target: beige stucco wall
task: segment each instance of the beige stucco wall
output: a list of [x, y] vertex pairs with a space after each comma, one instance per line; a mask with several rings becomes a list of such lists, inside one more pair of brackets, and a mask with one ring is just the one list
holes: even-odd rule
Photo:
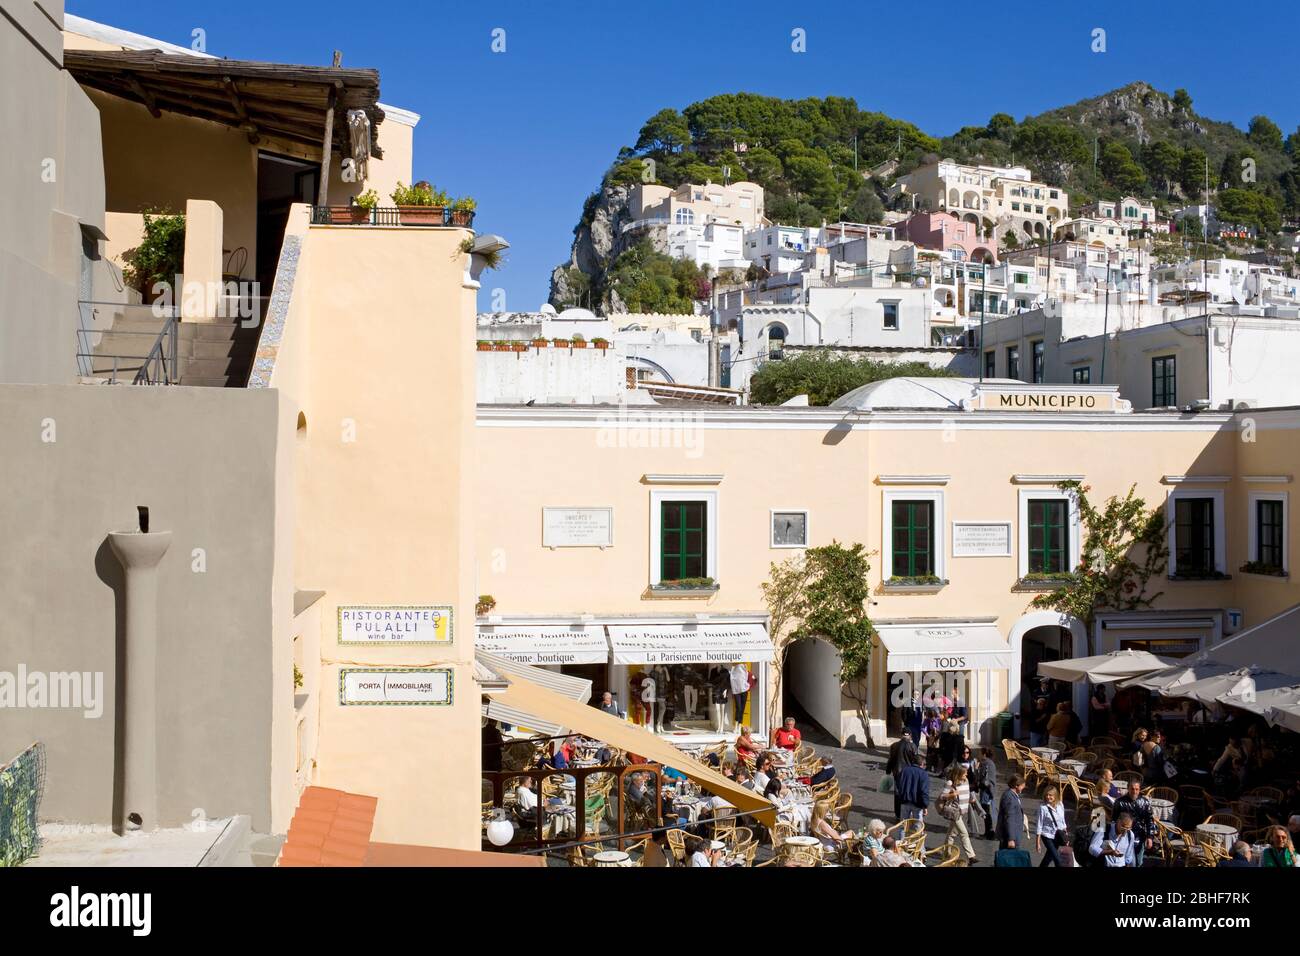
[[111, 823], [114, 795], [116, 642], [122, 640], [122, 571], [106, 540], [107, 533], [137, 527], [136, 506], [149, 506], [152, 531], [170, 530], [174, 538], [158, 569], [157, 751], [161, 826], [190, 824], [198, 809], [207, 819], [250, 813], [254, 828], [266, 833], [272, 825], [271, 793], [291, 783], [284, 767], [273, 770], [272, 698], [292, 699], [291, 672], [279, 664], [272, 619], [272, 571], [275, 526], [278, 393], [222, 389], [4, 385], [0, 389], [0, 485], [7, 490], [0, 498], [0, 605], [6, 613], [0, 669], [103, 674], [103, 715], [91, 720], [75, 709], [5, 709], [0, 724], [0, 753], [4, 760], [37, 738], [48, 747], [48, 777], [41, 813], [46, 819], [99, 824]]
[[[76, 375], [76, 333], [81, 281], [83, 238], [79, 224], [104, 227], [104, 186], [98, 116], [89, 99], [60, 67], [62, 51], [60, 33], [34, 3], [5, 0], [0, 5], [0, 110], [10, 134], [0, 150], [0, 182], [4, 183], [4, 215], [0, 217], [0, 382], [72, 382]], [[108, 299], [113, 293], [106, 272], [96, 264], [91, 294]], [[51, 11], [61, 17], [62, 4], [54, 4]]]
[[[467, 230], [311, 227], [305, 231], [294, 296], [271, 382], [305, 418], [305, 433], [295, 438], [297, 504], [294, 573], [299, 588], [325, 591], [321, 606], [319, 783], [379, 797], [374, 839], [464, 848], [479, 846], [479, 694], [472, 672], [474, 591], [472, 494], [477, 466], [474, 454], [474, 288], [465, 286], [466, 257], [457, 250]], [[337, 607], [347, 605], [453, 604], [454, 642], [451, 646], [339, 646], [337, 639]], [[454, 704], [448, 707], [340, 706], [339, 671], [344, 666], [450, 666], [454, 673]]]
[[1237, 416], [1234, 440], [1237, 457], [1237, 467], [1232, 499], [1235, 509], [1230, 515], [1234, 527], [1244, 529], [1252, 519], [1250, 493], [1285, 494], [1287, 502], [1286, 540], [1290, 577], [1282, 578], [1240, 572], [1240, 567], [1249, 557], [1245, 532], [1230, 540], [1229, 567], [1236, 585], [1235, 600], [1245, 613], [1244, 627], [1258, 624], [1300, 600], [1300, 589], [1296, 585], [1295, 561], [1300, 560], [1300, 537], [1296, 524], [1296, 481], [1300, 474], [1300, 410], [1287, 409], [1274, 411], [1246, 412]]

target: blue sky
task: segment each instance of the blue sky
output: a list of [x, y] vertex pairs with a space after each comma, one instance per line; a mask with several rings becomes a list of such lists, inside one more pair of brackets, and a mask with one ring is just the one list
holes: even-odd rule
[[[782, 97], [851, 95], [861, 107], [907, 119], [937, 137], [1005, 111], [1018, 119], [1143, 79], [1164, 90], [1188, 88], [1198, 113], [1245, 127], [1251, 116], [1264, 112], [1287, 133], [1300, 126], [1300, 104], [1294, 72], [1300, 6], [1293, 1], [1230, 5], [1203, 3], [933, 3], [868, 3], [840, 0], [814, 4], [752, 2], [727, 6], [666, 0], [648, 4], [517, 0], [472, 3], [306, 0], [68, 0], [68, 12], [187, 46], [195, 28], [206, 30], [207, 52], [233, 58], [327, 65], [333, 49], [342, 49], [345, 65], [380, 69], [384, 101], [422, 114], [416, 133], [415, 178], [479, 200], [477, 229], [503, 234], [512, 246], [502, 269], [485, 277], [485, 289], [504, 288], [507, 310], [534, 309], [545, 300], [551, 268], [566, 258], [580, 208], [621, 145], [632, 145], [644, 120], [665, 105], [679, 108], [712, 95], [741, 90]], [[806, 53], [791, 52], [791, 30], [806, 30]], [[492, 30], [505, 29], [505, 53], [492, 53]], [[1092, 52], [1094, 28], [1106, 30], [1106, 52]]]

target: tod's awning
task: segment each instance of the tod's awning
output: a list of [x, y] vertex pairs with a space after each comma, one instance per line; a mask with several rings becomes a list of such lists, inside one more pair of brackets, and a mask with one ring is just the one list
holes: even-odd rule
[[686, 663], [771, 662], [776, 651], [762, 623], [699, 623], [640, 625], [611, 625], [607, 627], [613, 662], [620, 665]]
[[563, 625], [490, 625], [479, 627], [475, 643], [476, 649], [518, 663], [534, 665], [595, 664], [606, 662], [610, 654], [602, 625], [569, 626]]
[[1010, 647], [994, 624], [988, 623], [910, 623], [876, 624], [878, 635], [888, 652], [887, 667], [890, 672], [965, 670], [997, 670], [1010, 668], [1012, 660]]

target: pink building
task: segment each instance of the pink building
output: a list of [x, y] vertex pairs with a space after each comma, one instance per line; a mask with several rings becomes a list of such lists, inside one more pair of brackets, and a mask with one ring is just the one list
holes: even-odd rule
[[996, 240], [983, 239], [975, 224], [961, 220], [946, 212], [918, 212], [908, 219], [895, 225], [895, 238], [902, 240], [911, 241], [921, 248], [943, 251], [958, 250], [962, 259], [980, 261], [989, 256], [995, 262], [997, 258]]

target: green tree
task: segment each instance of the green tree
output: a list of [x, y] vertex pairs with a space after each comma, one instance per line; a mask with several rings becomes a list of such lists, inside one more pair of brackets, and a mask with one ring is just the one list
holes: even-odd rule
[[875, 224], [881, 222], [884, 214], [884, 205], [877, 195], [874, 189], [869, 186], [861, 186], [847, 208], [847, 216], [850, 221]]
[[1131, 193], [1140, 190], [1145, 184], [1145, 173], [1134, 159], [1129, 149], [1123, 143], [1112, 141], [1105, 144], [1099, 158], [1099, 169], [1103, 177], [1122, 193]]
[[[838, 677], [843, 692], [853, 700], [864, 734], [869, 733], [868, 686], [869, 666], [875, 632], [867, 611], [870, 596], [868, 555], [862, 543], [846, 546], [834, 541], [830, 545], [808, 549], [805, 554], [771, 566], [769, 580], [761, 586], [769, 612], [771, 631], [777, 650], [773, 671], [778, 675], [770, 689], [769, 714], [780, 713], [781, 696], [780, 677], [788, 647], [801, 640], [816, 638], [828, 642], [837, 652], [841, 662]], [[869, 738], [862, 743], [872, 746]]]
[[1281, 129], [1270, 119], [1266, 116], [1261, 114], [1252, 118], [1249, 124], [1248, 135], [1251, 142], [1262, 148], [1280, 152], [1283, 148], [1283, 135]]
[[1192, 112], [1192, 99], [1188, 91], [1182, 88], [1175, 89], [1173, 100], [1173, 104], [1178, 109], [1188, 113]]
[[1006, 141], [1011, 141], [1017, 126], [1015, 119], [1007, 113], [1000, 112], [994, 114], [990, 119], [987, 125], [987, 132], [994, 137]]
[[1018, 157], [1023, 156], [1029, 159], [1040, 171], [1046, 181], [1053, 185], [1063, 185], [1075, 167], [1088, 163], [1091, 155], [1089, 145], [1075, 127], [1065, 123], [1029, 121], [1019, 127], [1015, 133], [1013, 144]]
[[1151, 606], [1163, 593], [1147, 593], [1151, 579], [1164, 573], [1168, 557], [1164, 517], [1160, 509], [1148, 510], [1145, 501], [1135, 495], [1135, 485], [1121, 498], [1111, 495], [1099, 509], [1088, 498], [1089, 487], [1073, 480], [1057, 485], [1076, 500], [1084, 531], [1079, 564], [1065, 579], [1061, 587], [1035, 597], [1030, 604], [1030, 608], [1055, 610], [1074, 617], [1085, 626], [1091, 654], [1095, 617], [1101, 611], [1129, 611]]
[[1008, 249], [1016, 249], [1019, 244], [1018, 236], [1014, 230], [1010, 229], [1003, 235], [1003, 246]]
[[1187, 198], [1201, 197], [1204, 190], [1204, 180], [1207, 160], [1205, 151], [1197, 147], [1188, 147], [1183, 153], [1179, 168], [1178, 181]]
[[675, 153], [690, 142], [690, 131], [686, 120], [676, 109], [666, 108], [656, 113], [642, 127], [635, 146], [636, 150], [652, 150], [670, 153]]
[[780, 404], [799, 395], [807, 395], [811, 405], [824, 406], [856, 388], [880, 380], [897, 377], [948, 377], [952, 374], [920, 362], [895, 363], [836, 357], [828, 351], [819, 350], [780, 360], [766, 362], [757, 369], [750, 381], [750, 399], [757, 404]]
[[1161, 190], [1166, 193], [1171, 192], [1174, 184], [1178, 181], [1183, 154], [1181, 149], [1174, 144], [1164, 140], [1152, 140], [1142, 150], [1141, 162], [1152, 179], [1160, 184]]
[[1281, 217], [1275, 199], [1258, 191], [1230, 188], [1220, 191], [1217, 197], [1216, 208], [1220, 220], [1253, 225], [1260, 230], [1267, 233], [1276, 233], [1281, 228]]

